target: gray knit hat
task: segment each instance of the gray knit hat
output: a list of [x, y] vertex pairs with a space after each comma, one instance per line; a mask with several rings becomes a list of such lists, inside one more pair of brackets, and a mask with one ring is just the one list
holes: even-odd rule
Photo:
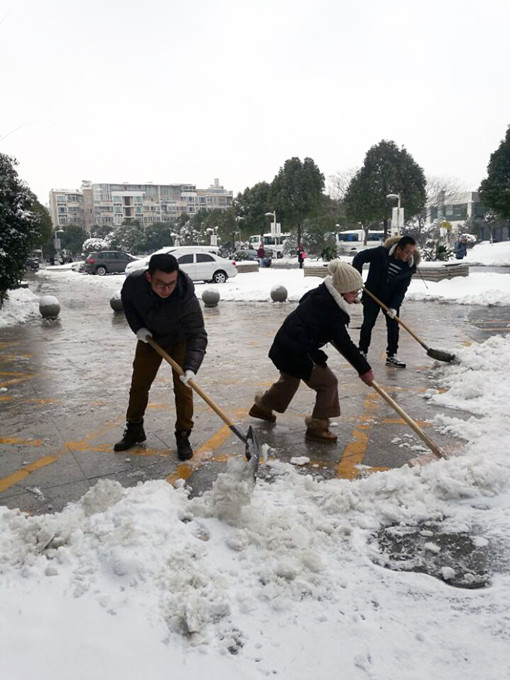
[[332, 283], [335, 289], [340, 293], [345, 293], [360, 290], [363, 286], [363, 280], [361, 275], [355, 268], [348, 264], [339, 260], [333, 260], [328, 265], [328, 270], [331, 276]]

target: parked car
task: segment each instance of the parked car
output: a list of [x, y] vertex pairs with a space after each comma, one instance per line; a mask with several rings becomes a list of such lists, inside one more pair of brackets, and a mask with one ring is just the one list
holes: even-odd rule
[[258, 261], [257, 252], [253, 249], [242, 249], [235, 251], [233, 257], [238, 261]]
[[[173, 247], [159, 250], [152, 254], [168, 253], [173, 255], [177, 260], [181, 269], [194, 281], [202, 281], [218, 283], [224, 283], [229, 278], [236, 276], [238, 272], [235, 261], [223, 258], [213, 252], [209, 252], [207, 247]], [[129, 264], [126, 268], [126, 274], [130, 274], [134, 271], [141, 269], [147, 269], [151, 255]]]
[[40, 267], [39, 259], [36, 257], [31, 257], [33, 256], [26, 258], [25, 265], [25, 270], [28, 271], [32, 271], [34, 272], [39, 270], [39, 265]]
[[92, 252], [86, 257], [83, 269], [86, 273], [102, 276], [108, 273], [115, 273], [124, 272], [128, 264], [137, 260], [137, 258], [129, 254], [122, 251], [102, 251], [98, 252]]

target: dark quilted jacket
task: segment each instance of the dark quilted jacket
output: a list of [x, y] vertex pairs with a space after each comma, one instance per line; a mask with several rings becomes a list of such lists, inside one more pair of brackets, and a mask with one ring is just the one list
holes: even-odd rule
[[121, 293], [122, 302], [127, 321], [135, 334], [140, 328], [147, 328], [152, 334], [155, 341], [166, 350], [182, 340], [186, 341], [186, 354], [183, 369], [197, 372], [202, 362], [207, 345], [207, 334], [205, 330], [203, 317], [199, 302], [195, 294], [193, 281], [183, 272], [179, 271], [177, 285], [174, 291], [168, 298], [164, 299], [155, 294], [145, 276], [145, 270], [134, 272], [126, 277]]

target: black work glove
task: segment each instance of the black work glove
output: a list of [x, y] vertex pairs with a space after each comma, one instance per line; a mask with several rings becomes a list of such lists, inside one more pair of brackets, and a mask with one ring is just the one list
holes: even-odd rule
[[310, 357], [314, 363], [319, 365], [326, 368], [328, 357], [324, 351], [317, 349], [310, 353]]

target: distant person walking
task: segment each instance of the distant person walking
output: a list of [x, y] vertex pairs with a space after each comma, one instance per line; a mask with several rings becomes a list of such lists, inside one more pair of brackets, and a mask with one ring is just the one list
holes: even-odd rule
[[265, 257], [265, 250], [263, 245], [262, 242], [259, 246], [259, 247], [256, 252], [257, 252], [257, 256], [259, 260], [259, 263], [262, 267], [263, 262], [262, 262]]
[[[356, 254], [352, 263], [353, 267], [361, 273], [364, 263], [369, 263], [369, 271], [365, 286], [389, 308], [386, 314], [387, 335], [386, 364], [393, 367], [406, 368], [406, 363], [397, 358], [397, 353], [399, 337], [399, 325], [394, 316], [399, 316], [399, 311], [412, 277], [415, 272], [421, 256], [417, 250], [415, 241], [411, 236], [396, 237], [389, 237], [382, 246], [363, 250]], [[370, 345], [372, 331], [381, 308], [379, 304], [364, 292], [362, 297], [363, 309], [363, 320], [360, 334], [359, 349], [366, 357]]]
[[467, 254], [467, 237], [463, 236], [457, 241], [455, 248], [455, 253], [456, 259], [463, 259]]
[[340, 416], [340, 410], [337, 377], [327, 365], [327, 356], [321, 348], [329, 342], [349, 361], [363, 382], [370, 386], [374, 378], [372, 369], [350, 338], [346, 328], [350, 322], [349, 306], [357, 302], [362, 283], [362, 276], [349, 264], [336, 260], [328, 264], [329, 274], [322, 284], [303, 295], [298, 306], [285, 320], [275, 337], [268, 355], [280, 373], [280, 377], [265, 393], [256, 395], [254, 403], [249, 412], [250, 416], [270, 422], [277, 420], [272, 410], [282, 413], [286, 411], [300, 385], [301, 380], [316, 393], [315, 404], [311, 417], [304, 418], [307, 427], [305, 439], [327, 443], [335, 443], [338, 437], [329, 430], [329, 418]]
[[298, 247], [297, 258], [298, 258], [299, 268], [303, 268], [305, 257], [306, 259], [306, 253], [304, 249], [303, 245], [300, 244]]

